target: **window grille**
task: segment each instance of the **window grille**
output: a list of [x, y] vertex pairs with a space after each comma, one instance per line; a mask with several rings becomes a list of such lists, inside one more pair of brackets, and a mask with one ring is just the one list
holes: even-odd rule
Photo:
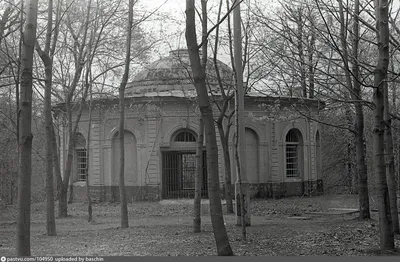
[[296, 134], [294, 130], [290, 130], [287, 135], [286, 138], [286, 177], [291, 178], [300, 176], [299, 175], [299, 138], [297, 134]]
[[176, 135], [174, 141], [177, 142], [196, 142], [196, 138], [194, 134], [191, 132], [187, 130], [183, 131], [182, 131]]
[[182, 154], [182, 179], [183, 189], [192, 189], [194, 190], [195, 181], [196, 169], [196, 155], [194, 154]]
[[80, 181], [86, 181], [86, 177], [87, 159], [87, 153], [86, 149], [76, 149], [77, 161], [77, 180]]
[[[162, 199], [175, 198], [190, 198], [194, 197], [196, 168], [196, 152], [167, 151], [162, 154]], [[201, 193], [202, 197], [208, 197], [207, 169], [206, 156], [206, 152], [203, 150], [203, 176]]]

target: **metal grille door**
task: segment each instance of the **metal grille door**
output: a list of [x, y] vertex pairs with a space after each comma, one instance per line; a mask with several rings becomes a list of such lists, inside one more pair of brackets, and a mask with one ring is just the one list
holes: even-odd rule
[[[196, 165], [195, 152], [190, 152], [171, 151], [167, 152], [163, 152], [162, 165], [162, 199], [171, 198], [193, 198], [195, 190], [195, 183]], [[202, 197], [208, 197], [207, 184], [206, 157], [205, 152], [203, 152], [203, 172]]]

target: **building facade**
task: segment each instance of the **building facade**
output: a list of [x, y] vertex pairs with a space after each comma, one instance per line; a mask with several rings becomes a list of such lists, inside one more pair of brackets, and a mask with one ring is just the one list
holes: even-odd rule
[[[193, 197], [194, 193], [195, 158], [197, 135], [199, 130], [199, 112], [195, 90], [190, 77], [190, 69], [187, 54], [184, 50], [171, 51], [169, 56], [156, 61], [137, 74], [133, 81], [127, 86], [125, 104], [125, 184], [129, 201]], [[252, 197], [284, 197], [322, 193], [320, 138], [318, 123], [312, 120], [318, 117], [318, 112], [322, 105], [318, 100], [289, 97], [275, 97], [249, 92], [245, 97], [246, 175], [250, 185]], [[89, 109], [84, 107], [78, 130], [78, 134], [74, 155], [74, 166], [70, 182], [73, 186], [74, 199], [83, 200], [86, 196], [86, 178], [85, 169], [88, 164], [90, 193], [95, 201], [119, 201], [119, 155], [118, 126], [119, 120], [117, 99], [104, 98], [93, 100], [91, 132], [88, 149], [86, 145], [88, 132]], [[219, 115], [219, 108], [216, 103], [222, 98], [215, 72], [215, 67], [210, 59], [207, 73], [210, 93], [212, 97], [215, 117]], [[232, 73], [227, 65], [219, 61], [217, 66], [221, 73], [224, 87], [228, 93], [232, 82]], [[232, 125], [229, 140], [232, 180], [236, 180], [234, 145], [234, 125]], [[225, 166], [220, 138], [216, 132], [219, 151], [219, 169], [221, 188], [224, 187]], [[65, 160], [68, 135], [61, 125], [60, 130], [61, 161], [62, 167]], [[207, 198], [207, 175], [205, 141], [203, 154], [204, 162], [202, 195]], [[58, 119], [63, 119], [63, 105], [58, 105]], [[230, 109], [234, 107], [233, 100]]]

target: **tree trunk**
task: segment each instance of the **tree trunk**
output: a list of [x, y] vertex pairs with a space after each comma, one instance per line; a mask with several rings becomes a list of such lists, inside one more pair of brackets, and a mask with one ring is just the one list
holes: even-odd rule
[[86, 193], [88, 204], [88, 222], [92, 222], [93, 220], [93, 214], [92, 203], [92, 199], [90, 194], [89, 181], [89, 173], [87, 170], [86, 175]]
[[72, 204], [73, 202], [73, 185], [72, 182], [69, 186], [69, 193], [68, 204]]
[[[235, 138], [235, 154], [237, 171], [237, 175], [238, 177], [237, 182], [239, 185], [238, 190], [239, 196], [240, 197], [235, 199], [237, 200], [239, 199], [240, 203], [241, 204], [236, 206], [240, 208], [241, 227], [242, 237], [243, 241], [247, 242], [247, 236], [245, 218], [245, 214], [246, 210], [245, 209], [245, 205], [244, 200], [245, 202], [245, 197], [242, 192], [242, 185], [241, 172], [242, 168], [239, 156], [239, 149], [238, 151], [239, 145], [239, 139], [237, 134], [239, 133], [239, 128], [237, 124], [237, 130]], [[238, 112], [236, 112], [236, 117], [238, 116]], [[239, 121], [237, 119], [236, 123], [238, 124]]]
[[46, 220], [47, 235], [52, 236], [56, 236], [55, 214], [54, 192], [53, 173], [53, 150], [51, 136], [52, 138], [52, 121], [51, 102], [52, 80], [52, 66], [53, 62], [50, 56], [50, 44], [52, 32], [52, 20], [53, 4], [52, 0], [48, 0], [48, 15], [46, 39], [45, 43], [45, 47], [44, 51], [40, 48], [39, 43], [36, 43], [36, 50], [40, 57], [44, 65], [45, 69], [45, 82], [44, 105], [45, 126], [46, 142], [45, 140], [46, 162], [46, 177], [47, 213], [47, 222]]
[[354, 6], [353, 43], [353, 62], [352, 60], [353, 90], [352, 94], [353, 99], [358, 101], [354, 103], [356, 112], [355, 119], [355, 131], [356, 135], [355, 139], [356, 155], [357, 169], [359, 188], [358, 188], [360, 212], [359, 217], [361, 220], [366, 219], [370, 219], [369, 194], [368, 189], [368, 178], [367, 167], [365, 157], [364, 116], [361, 101], [362, 100], [361, 89], [359, 78], [358, 50], [359, 42], [359, 16], [360, 12], [359, 7], [359, 0], [355, 0]]
[[33, 136], [31, 130], [32, 104], [32, 91], [33, 77], [32, 73], [34, 49], [36, 38], [38, 1], [34, 0], [30, 0], [27, 4], [25, 25], [23, 38], [24, 36], [21, 61], [22, 68], [20, 102], [20, 138], [19, 140], [20, 156], [18, 178], [18, 196], [17, 205], [18, 213], [17, 217], [16, 242], [16, 250], [17, 256], [31, 256], [30, 233], [30, 215], [31, 193], [32, 158], [32, 146]]
[[234, 213], [233, 204], [233, 199], [231, 173], [231, 166], [229, 148], [229, 125], [228, 123], [227, 129], [227, 133], [225, 134], [222, 123], [217, 121], [217, 125], [221, 142], [223, 155], [224, 159], [225, 171], [224, 184], [225, 188], [225, 196], [227, 212], [228, 214], [232, 214]]
[[124, 134], [124, 89], [120, 87], [119, 94], [120, 101], [119, 104], [120, 121], [119, 128], [119, 135], [120, 155], [120, 159], [119, 180], [119, 184], [121, 208], [120, 212], [121, 218], [121, 228], [125, 228], [129, 227], [127, 201], [127, 200], [124, 177], [125, 161], [125, 157]]
[[234, 58], [236, 87], [235, 100], [236, 131], [235, 148], [235, 152], [237, 172], [237, 179], [235, 187], [237, 225], [241, 225], [243, 241], [247, 241], [247, 237], [246, 226], [250, 226], [250, 207], [249, 184], [247, 180], [246, 167], [245, 133], [244, 110], [244, 92], [243, 79], [242, 52], [241, 19], [240, 2], [235, 0], [236, 7], [234, 9], [233, 19], [234, 35]]
[[195, 19], [195, 11], [194, 0], [186, 0], [186, 39], [194, 82], [196, 88], [199, 105], [205, 128], [205, 132], [207, 156], [208, 185], [210, 204], [210, 212], [212, 225], [217, 248], [217, 255], [234, 255], [230, 245], [224, 222], [220, 192], [218, 158], [218, 152], [212, 107], [209, 100], [206, 83], [206, 76], [200, 60], [196, 34]]
[[[344, 14], [343, 2], [338, 0], [340, 13], [340, 39], [342, 50], [342, 57], [345, 69], [344, 71], [346, 79], [347, 87], [354, 102], [356, 112], [355, 119], [355, 142], [356, 154], [357, 172], [359, 185], [358, 189], [359, 199], [359, 210], [360, 208], [359, 217], [361, 219], [370, 219], [369, 202], [367, 166], [365, 161], [364, 136], [364, 118], [361, 100], [362, 100], [359, 76], [358, 54], [359, 32], [359, 25], [358, 21], [359, 9], [359, 5], [358, 0], [355, 0], [354, 30], [353, 45], [353, 61], [352, 75], [350, 74], [348, 50]], [[351, 80], [353, 75], [353, 81]]]
[[[199, 132], [197, 144], [196, 155], [196, 163], [195, 186], [194, 207], [194, 211], [193, 230], [195, 234], [201, 232], [201, 193], [203, 174], [203, 151], [204, 129], [204, 124], [202, 119], [200, 115], [199, 120]], [[207, 15], [206, 2], [205, 0], [201, 0], [202, 20], [202, 39], [203, 43], [202, 50], [202, 62], [201, 62], [203, 70], [206, 70], [207, 62], [208, 59], [207, 54], [207, 22]]]
[[395, 169], [394, 160], [393, 143], [392, 130], [392, 126], [391, 128], [392, 123], [390, 113], [389, 104], [388, 85], [386, 81], [384, 84], [384, 111], [385, 133], [385, 145], [386, 165], [387, 169], [386, 171], [390, 202], [391, 215], [393, 226], [393, 230], [394, 234], [400, 234], [399, 225], [399, 221], [397, 199], [397, 189]]
[[[15, 92], [16, 104], [16, 147], [18, 148], [17, 153], [18, 165], [19, 167], [20, 155], [19, 141], [20, 137], [20, 116], [19, 112], [20, 108], [20, 92], [21, 70], [21, 63], [18, 63], [17, 67], [16, 88]], [[22, 57], [22, 50], [23, 34], [24, 12], [20, 11], [20, 38], [18, 42], [18, 57]], [[14, 191], [13, 187], [14, 183], [11, 183], [11, 204], [13, 204], [14, 195]], [[21, 1], [20, 6], [20, 10], [24, 10], [24, 1]]]
[[68, 204], [67, 195], [68, 189], [65, 189], [64, 185], [64, 181], [63, 184], [60, 190], [59, 189], [58, 210], [58, 217], [61, 218], [66, 218], [68, 215]]
[[[309, 84], [309, 97], [310, 99], [314, 98], [315, 94], [315, 73], [314, 62], [315, 64], [314, 57], [316, 37], [316, 36], [314, 27], [311, 27], [309, 48], [308, 53], [308, 64]], [[308, 17], [312, 18], [311, 11]], [[312, 19], [311, 23], [315, 23], [314, 19]]]
[[194, 205], [194, 209], [193, 230], [195, 234], [201, 232], [201, 197], [203, 177], [203, 150], [204, 130], [204, 126], [203, 121], [201, 117], [199, 117], [199, 132], [197, 144], [196, 155], [196, 167], [195, 188]]
[[370, 219], [369, 195], [368, 188], [368, 178], [367, 167], [365, 159], [365, 150], [364, 145], [365, 147], [364, 132], [364, 116], [362, 111], [362, 107], [360, 103], [355, 103], [356, 112], [355, 123], [355, 127], [356, 133], [355, 137], [356, 157], [356, 162], [358, 178], [358, 184], [359, 206], [360, 210], [359, 215], [359, 219], [363, 220], [366, 219]]
[[[222, 150], [224, 159], [225, 171], [224, 182], [224, 190], [226, 203], [227, 213], [232, 214], [234, 213], [233, 206], [233, 199], [231, 175], [231, 166], [229, 150], [229, 133], [231, 124], [230, 122], [233, 114], [229, 114], [226, 127], [226, 132], [224, 131], [223, 122], [224, 119], [229, 106], [229, 102], [234, 96], [229, 94], [229, 87], [227, 95], [225, 90], [226, 86], [222, 81], [219, 69], [217, 58], [219, 43], [219, 27], [217, 27], [215, 31], [215, 37], [213, 61], [218, 82], [223, 102], [218, 118], [216, 122], [222, 146]], [[230, 19], [228, 15], [227, 19], [228, 27], [229, 46], [232, 50], [231, 32], [230, 23]], [[219, 6], [217, 18], [217, 23], [220, 23], [221, 17], [220, 19], [223, 1], [221, 0]], [[207, 32], [207, 30], [203, 25], [203, 31], [204, 31]], [[227, 7], [229, 11], [229, 3], [227, 3]], [[207, 49], [206, 48], [203, 44], [203, 49]], [[207, 13], [206, 10], [202, 12]], [[204, 32], [203, 33], [204, 38]]]
[[[82, 115], [82, 112], [86, 96], [87, 98], [88, 88], [85, 88], [82, 101], [80, 105], [76, 119], [72, 130], [69, 134], [68, 148], [64, 174], [62, 181], [62, 186], [60, 192], [59, 198], [58, 215], [60, 218], [64, 218], [68, 216], [68, 211], [67, 213], [68, 205], [68, 188], [70, 185], [70, 197], [73, 192], [73, 185], [69, 183], [70, 181], [70, 177], [72, 172], [73, 160], [73, 153], [75, 148], [78, 124]], [[70, 116], [69, 118], [69, 122], [73, 122]], [[70, 108], [66, 111], [71, 110]]]
[[[73, 153], [75, 149], [77, 131], [79, 122], [81, 117], [84, 104], [88, 94], [88, 87], [84, 88], [80, 104], [74, 124], [72, 118], [72, 114], [71, 101], [74, 94], [74, 91], [80, 80], [83, 68], [85, 61], [87, 50], [84, 50], [86, 43], [88, 28], [90, 22], [91, 0], [89, 0], [87, 4], [87, 9], [84, 28], [83, 29], [83, 37], [82, 42], [77, 45], [79, 45], [79, 49], [75, 59], [76, 59], [75, 64], [76, 65], [75, 72], [72, 82], [69, 88], [69, 91], [66, 95], [66, 112], [68, 119], [68, 132], [69, 136], [67, 156], [64, 173], [62, 181], [62, 188], [59, 192], [59, 210], [58, 214], [60, 218], [67, 217], [68, 213], [67, 210], [68, 206], [67, 195], [68, 191], [68, 187], [70, 183], [70, 177], [72, 172], [73, 162]], [[73, 185], [71, 184], [70, 192], [71, 190], [70, 201], [72, 202]]]
[[299, 59], [300, 67], [300, 82], [302, 90], [301, 89], [302, 95], [303, 97], [307, 98], [307, 93], [306, 72], [306, 65], [304, 53], [303, 38], [304, 23], [303, 18], [302, 8], [300, 6], [298, 9], [298, 16], [296, 17], [297, 29], [297, 46]]
[[375, 105], [374, 110], [373, 148], [374, 156], [373, 164], [375, 173], [377, 177], [378, 195], [379, 222], [380, 226], [380, 248], [383, 250], [389, 250], [394, 249], [394, 238], [390, 207], [389, 191], [387, 185], [384, 152], [384, 91], [384, 82], [386, 80], [389, 58], [389, 42], [388, 13], [388, 0], [375, 0], [376, 25], [378, 32], [377, 34], [378, 50], [377, 66], [374, 72], [374, 84], [373, 101]]
[[[87, 161], [85, 173], [86, 173], [86, 195], [88, 203], [88, 222], [92, 222], [92, 199], [90, 193], [89, 173], [89, 161], [88, 161]], [[90, 95], [89, 110], [88, 130], [87, 138], [86, 151], [86, 156], [87, 160], [91, 159], [90, 158], [90, 145], [91, 133], [92, 113], [93, 108], [92, 107], [92, 99], [91, 101], [92, 95], [92, 91], [90, 91]]]
[[57, 195], [56, 199], [60, 199], [60, 196], [62, 189], [63, 184], [62, 179], [60, 163], [59, 158], [59, 153], [57, 143], [56, 134], [54, 128], [54, 124], [52, 124], [51, 127], [51, 131], [52, 149], [53, 159], [54, 173], [56, 178], [57, 186]]
[[56, 236], [55, 213], [54, 193], [53, 172], [53, 151], [51, 138], [52, 134], [51, 135], [52, 128], [51, 101], [52, 74], [52, 63], [45, 66], [46, 75], [45, 86], [44, 112], [45, 116], [45, 122], [46, 144], [46, 184], [47, 206], [47, 234], [50, 236]]
[[120, 115], [119, 132], [120, 156], [119, 184], [121, 205], [121, 227], [125, 228], [129, 227], [128, 216], [127, 201], [124, 178], [125, 160], [124, 134], [124, 110], [125, 106], [124, 99], [125, 88], [128, 80], [130, 61], [131, 45], [132, 34], [133, 14], [133, 10], [134, 0], [129, 0], [129, 11], [127, 25], [126, 51], [124, 74], [120, 85], [119, 92], [119, 111]]
[[[89, 78], [91, 75], [91, 71], [92, 63], [93, 59], [89, 59], [88, 64], [87, 62], [85, 77], [85, 82], [86, 88], [90, 90], [89, 93], [89, 97], [88, 108], [89, 112], [87, 140], [86, 147], [86, 157], [87, 161], [85, 170], [86, 180], [86, 194], [88, 205], [88, 222], [92, 222], [93, 218], [92, 197], [91, 199], [90, 189], [90, 185], [89, 181], [90, 177], [89, 172], [89, 168], [90, 162], [89, 164], [90, 154], [91, 135], [92, 123], [93, 102], [92, 91], [92, 80], [91, 78], [89, 82]], [[89, 42], [88, 53], [92, 52], [93, 36], [91, 36]]]
[[[349, 192], [352, 194], [358, 194], [358, 188], [359, 184], [358, 179], [358, 172], [354, 170], [355, 165], [354, 156], [355, 150], [355, 146], [352, 144], [355, 143], [354, 133], [349, 131], [348, 133], [347, 140], [347, 174], [345, 178], [346, 184], [347, 187], [348, 185]], [[349, 105], [345, 104], [345, 111], [346, 119], [348, 126], [348, 130], [352, 130], [354, 123], [353, 116]]]

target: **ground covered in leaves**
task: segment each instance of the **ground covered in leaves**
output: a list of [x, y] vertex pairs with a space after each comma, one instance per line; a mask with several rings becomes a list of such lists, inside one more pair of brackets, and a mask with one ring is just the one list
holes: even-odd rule
[[[216, 255], [216, 249], [206, 202], [202, 207], [202, 233], [192, 233], [193, 208], [191, 200], [165, 200], [160, 202], [137, 202], [129, 204], [129, 229], [119, 229], [119, 205], [107, 203], [93, 205], [94, 221], [88, 224], [86, 210], [87, 206], [83, 203], [74, 203], [69, 206], [69, 218], [56, 219], [57, 229], [57, 236], [48, 237], [45, 233], [46, 218], [45, 203], [32, 204], [31, 239], [32, 256], [50, 255], [59, 256], [117, 256], [121, 255], [138, 256], [193, 256]], [[377, 213], [372, 213], [373, 218], [368, 221], [357, 221], [357, 214], [333, 214], [328, 208], [357, 208], [357, 196], [342, 195], [338, 196], [328, 196], [291, 198], [276, 200], [255, 200], [251, 202], [252, 226], [247, 228], [247, 242], [242, 241], [241, 228], [236, 226], [236, 216], [226, 213], [224, 217], [231, 245], [236, 255], [247, 256], [264, 256], [268, 255], [283, 256], [315, 255], [342, 256], [399, 255], [398, 251], [381, 254], [377, 252], [379, 241]], [[8, 206], [0, 215], [0, 255], [15, 255], [16, 206]], [[396, 246], [400, 245], [400, 238], [396, 238]]]

